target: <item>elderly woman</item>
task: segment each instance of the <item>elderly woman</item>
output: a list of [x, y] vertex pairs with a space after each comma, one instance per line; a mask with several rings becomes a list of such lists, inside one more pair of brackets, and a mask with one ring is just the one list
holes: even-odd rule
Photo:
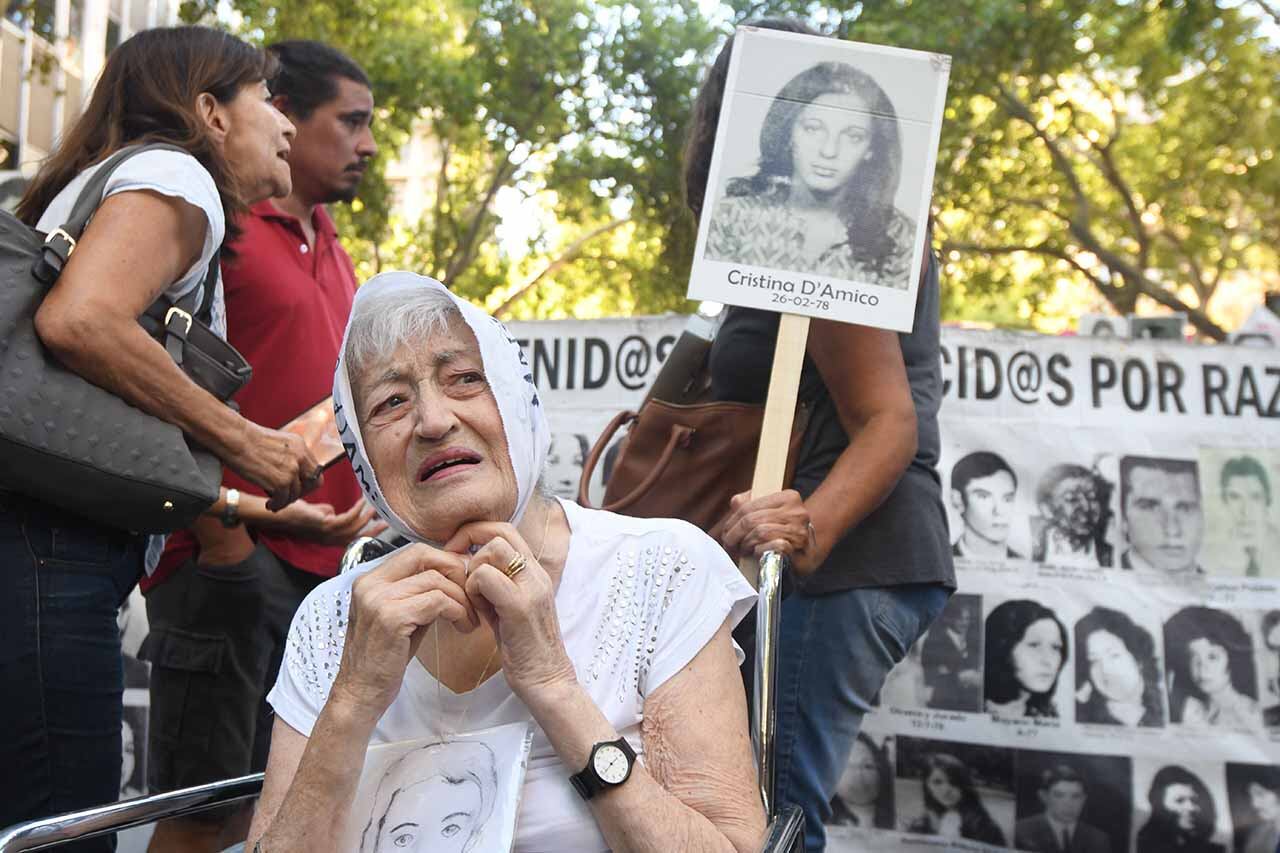
[[[277, 714], [263, 794], [249, 837], [265, 853], [332, 850], [346, 821], [367, 745], [531, 720], [536, 726], [515, 836], [517, 850], [749, 850], [759, 845], [765, 818], [755, 789], [744, 696], [730, 630], [750, 605], [753, 593], [715, 542], [682, 521], [629, 519], [541, 496], [534, 488], [550, 444], [544, 413], [517, 344], [497, 321], [449, 294], [438, 282], [405, 273], [390, 273], [372, 279], [358, 292], [335, 381], [335, 408], [352, 463], [366, 495], [389, 525], [416, 543], [323, 584], [307, 598], [295, 619], [279, 679], [269, 698]], [[526, 760], [524, 755], [498, 755], [499, 763]]]

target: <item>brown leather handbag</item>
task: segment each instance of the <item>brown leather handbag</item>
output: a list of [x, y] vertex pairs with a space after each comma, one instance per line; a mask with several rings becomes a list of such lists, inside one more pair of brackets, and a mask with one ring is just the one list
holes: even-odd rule
[[[602, 509], [634, 517], [684, 519], [715, 536], [718, 523], [728, 514], [731, 496], [750, 490], [764, 414], [763, 405], [717, 401], [674, 403], [651, 396], [643, 402], [638, 412], [624, 411], [615, 416], [596, 442], [585, 461], [579, 487], [578, 503], [590, 507], [588, 488], [597, 464], [619, 429], [629, 426], [606, 484]], [[803, 401], [796, 407], [784, 483], [791, 484], [800, 443], [809, 419], [810, 407]], [[700, 401], [709, 397], [709, 378], [705, 358], [694, 381]]]

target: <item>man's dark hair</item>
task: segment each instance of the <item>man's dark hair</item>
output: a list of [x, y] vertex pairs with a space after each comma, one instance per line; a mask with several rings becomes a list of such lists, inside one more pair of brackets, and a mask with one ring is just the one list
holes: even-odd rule
[[1003, 471], [1009, 474], [1016, 490], [1018, 482], [1017, 476], [1010, 465], [999, 455], [986, 451], [979, 451], [968, 454], [957, 462], [952, 470], [950, 488], [959, 492], [964, 499], [966, 486], [974, 479], [985, 478]]
[[346, 78], [371, 89], [372, 85], [363, 69], [353, 60], [333, 47], [319, 42], [307, 40], [291, 40], [270, 44], [267, 49], [279, 60], [279, 70], [269, 85], [273, 95], [285, 97], [287, 113], [303, 120], [308, 119], [315, 109], [336, 97], [339, 89], [335, 78]]
[[1256, 477], [1262, 485], [1264, 491], [1266, 503], [1269, 507], [1272, 498], [1270, 482], [1266, 470], [1258, 460], [1251, 456], [1239, 456], [1228, 460], [1222, 467], [1220, 477], [1220, 487], [1225, 492], [1229, 479], [1239, 477]]
[[1076, 769], [1069, 765], [1060, 763], [1048, 767], [1040, 774], [1038, 790], [1047, 791], [1060, 782], [1067, 782], [1079, 784], [1087, 792], [1087, 785], [1083, 777]]
[[1193, 478], [1198, 493], [1199, 481], [1198, 467], [1196, 461], [1155, 457], [1126, 456], [1121, 459], [1119, 469], [1121, 485], [1121, 515], [1127, 517], [1126, 504], [1132, 488], [1131, 476], [1134, 470], [1140, 468], [1154, 469], [1174, 476], [1188, 474]]

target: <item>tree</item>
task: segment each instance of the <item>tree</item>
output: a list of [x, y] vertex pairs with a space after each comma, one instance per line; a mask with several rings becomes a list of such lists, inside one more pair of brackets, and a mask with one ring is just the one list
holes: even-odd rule
[[[262, 43], [287, 38], [314, 38], [334, 44], [362, 62], [372, 79], [379, 106], [375, 130], [382, 151], [356, 205], [338, 210], [345, 242], [365, 277], [386, 266], [413, 269], [447, 282], [454, 290], [503, 314], [552, 316], [568, 314], [585, 301], [602, 311], [656, 311], [682, 307], [693, 231], [680, 202], [677, 175], [683, 124], [705, 53], [715, 38], [692, 0], [629, 3], [602, 0], [238, 0], [239, 32]], [[384, 166], [416, 129], [424, 128], [435, 146], [433, 200], [419, 223], [392, 219]], [[189, 7], [188, 17], [210, 14], [208, 5]], [[523, 240], [499, 231], [524, 232]]]
[[[1064, 276], [1087, 280], [1118, 312], [1132, 312], [1143, 298], [1187, 314], [1199, 333], [1220, 340], [1225, 333], [1210, 315], [1210, 302], [1224, 278], [1243, 272], [1275, 268], [1280, 230], [1275, 208], [1280, 172], [1273, 150], [1280, 126], [1275, 101], [1280, 73], [1276, 48], [1259, 33], [1258, 18], [1250, 8], [1225, 8], [1190, 0], [1143, 0], [1101, 4], [1078, 0], [868, 0], [853, 14], [835, 16], [830, 28], [845, 36], [952, 54], [954, 62], [935, 187], [938, 238], [952, 274], [976, 295], [1014, 290], [1034, 300]], [[812, 11], [807, 4], [770, 4], [752, 11]], [[1021, 289], [1030, 280], [1036, 293]]]

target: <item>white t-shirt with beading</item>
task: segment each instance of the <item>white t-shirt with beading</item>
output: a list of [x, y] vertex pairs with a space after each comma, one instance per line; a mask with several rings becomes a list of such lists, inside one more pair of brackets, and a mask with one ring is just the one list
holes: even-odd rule
[[[568, 556], [555, 601], [562, 637], [581, 684], [616, 730], [642, 755], [641, 725], [645, 698], [689, 663], [728, 618], [735, 625], [752, 605], [756, 595], [721, 548], [696, 527], [680, 521], [629, 518], [561, 501], [572, 531]], [[280, 718], [308, 737], [334, 682], [341, 658], [352, 586], [354, 579], [382, 562], [378, 559], [323, 583], [307, 597], [294, 618], [278, 680], [267, 698]], [[416, 658], [410, 662], [401, 689], [374, 731], [371, 743], [387, 743], [464, 729], [468, 732], [532, 718], [500, 672], [469, 693], [455, 694], [436, 681]], [[608, 850], [588, 807], [571, 786], [568, 777], [582, 768], [565, 767], [537, 723], [517, 822], [515, 850], [519, 853]]]

